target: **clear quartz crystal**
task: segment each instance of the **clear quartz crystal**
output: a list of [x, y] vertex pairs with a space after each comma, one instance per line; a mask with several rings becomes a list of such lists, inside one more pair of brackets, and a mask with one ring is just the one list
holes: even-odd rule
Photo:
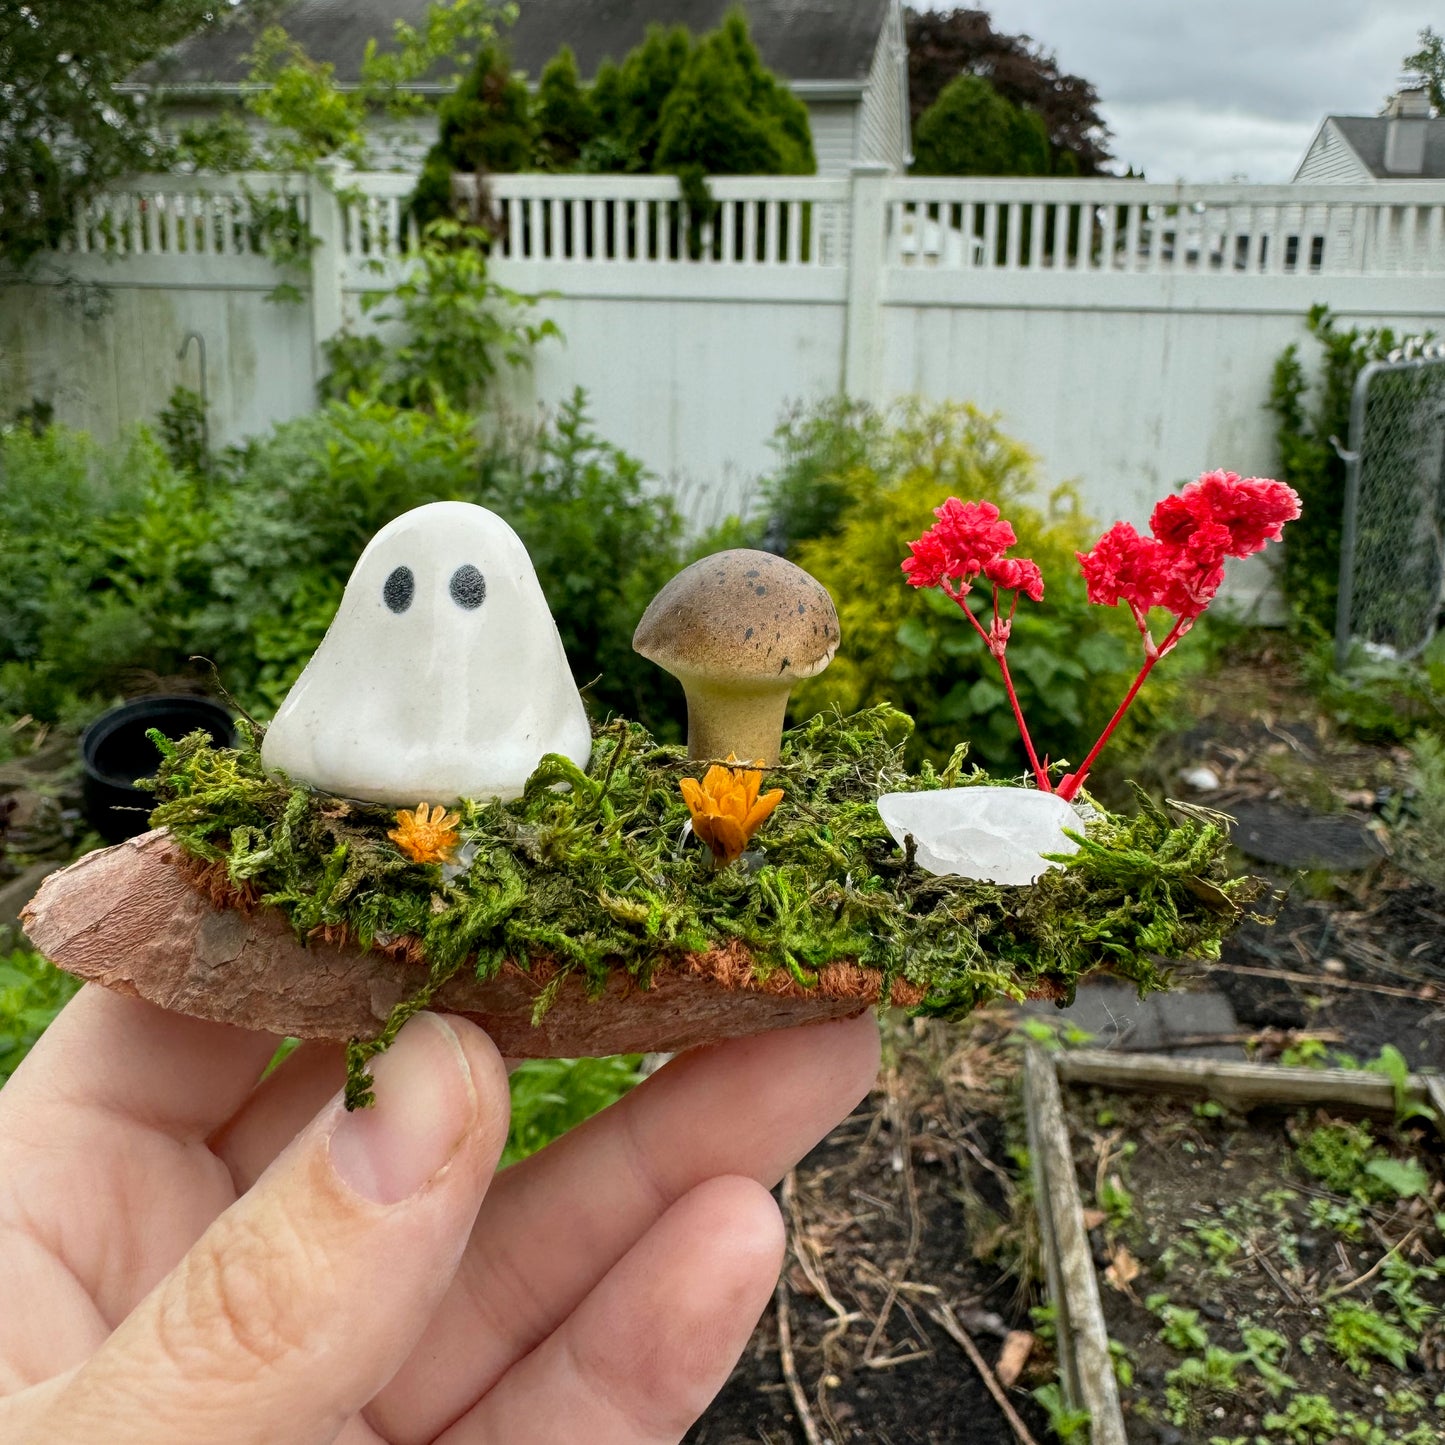
[[979, 786], [963, 788], [882, 795], [877, 804], [882, 820], [902, 848], [910, 835], [915, 840], [917, 865], [930, 873], [1019, 886], [1030, 884], [1056, 864], [1044, 862], [1042, 853], [1072, 853], [1079, 847], [1063, 830], [1083, 831], [1083, 822], [1071, 804], [1056, 795], [1018, 787]]

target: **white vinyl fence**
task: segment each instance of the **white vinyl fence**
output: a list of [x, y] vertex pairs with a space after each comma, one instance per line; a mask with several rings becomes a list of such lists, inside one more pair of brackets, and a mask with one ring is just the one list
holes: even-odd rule
[[[528, 410], [585, 387], [599, 431], [677, 485], [695, 519], [707, 522], [742, 504], [771, 457], [767, 442], [786, 405], [842, 392], [881, 403], [907, 393], [978, 403], [1039, 454], [1048, 480], [1078, 478], [1096, 515], [1141, 520], [1156, 494], [1210, 465], [1263, 473], [1276, 464], [1266, 400], [1272, 365], [1314, 303], [1326, 303], [1343, 324], [1384, 324], [1408, 333], [1445, 322], [1445, 184], [1404, 182], [1360, 186], [1160, 186], [1125, 180], [923, 179], [861, 166], [851, 178], [714, 178], [707, 213], [691, 214], [673, 178], [516, 175], [458, 184], [495, 232], [494, 273], [505, 285], [537, 295], [566, 338], [542, 344], [533, 371], [506, 382], [506, 404]], [[106, 436], [157, 411], [175, 384], [205, 385], [213, 437], [232, 442], [311, 407], [327, 338], [369, 325], [360, 297], [395, 283], [417, 238], [406, 205], [411, 175], [346, 175], [334, 189], [316, 178], [257, 176], [134, 178], [79, 211], [72, 232], [25, 283], [0, 281], [0, 383], [10, 411], [36, 397], [54, 402], [61, 418]], [[206, 377], [182, 342], [193, 333], [206, 340]], [[277, 250], [290, 247], [310, 264], [278, 266]]]

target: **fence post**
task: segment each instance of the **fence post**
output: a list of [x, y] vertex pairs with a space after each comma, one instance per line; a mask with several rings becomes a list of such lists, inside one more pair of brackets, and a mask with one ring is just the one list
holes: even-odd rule
[[893, 170], [882, 162], [859, 162], [851, 166], [848, 265], [842, 388], [846, 397], [881, 404], [882, 315], [881, 308], [886, 222], [884, 187]]
[[344, 323], [343, 302], [343, 274], [344, 270], [343, 223], [341, 203], [333, 187], [336, 178], [323, 174], [311, 174], [307, 181], [309, 223], [311, 234], [316, 243], [310, 256], [310, 296], [313, 348], [313, 382], [318, 385], [327, 368], [323, 349], [326, 342], [341, 331]]

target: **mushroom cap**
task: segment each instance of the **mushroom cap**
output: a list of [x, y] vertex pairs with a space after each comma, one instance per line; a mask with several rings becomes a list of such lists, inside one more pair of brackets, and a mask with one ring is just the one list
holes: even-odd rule
[[774, 554], [750, 549], [734, 549], [707, 556], [679, 572], [654, 597], [637, 626], [632, 643], [636, 651], [678, 678], [705, 677], [745, 685], [790, 684], [821, 672], [833, 658], [841, 637], [834, 603], [825, 588], [802, 568]]

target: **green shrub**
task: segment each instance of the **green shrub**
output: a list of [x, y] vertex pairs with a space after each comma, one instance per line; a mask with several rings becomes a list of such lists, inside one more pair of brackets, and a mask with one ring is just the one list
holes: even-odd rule
[[962, 73], [945, 86], [934, 103], [920, 117], [914, 132], [914, 173], [928, 175], [1047, 175], [1050, 168], [1050, 150], [1047, 126], [1040, 114], [1012, 103], [999, 94], [985, 77]]
[[20, 427], [0, 434], [0, 711], [71, 720], [85, 712], [85, 700], [111, 696], [137, 671], [163, 674], [184, 668], [192, 639], [186, 622], [195, 594], [205, 592], [205, 552], [214, 518], [199, 503], [197, 480], [177, 472], [149, 432], [138, 428], [114, 448], [100, 449], [84, 435], [53, 426], [39, 437]]
[[545, 338], [561, 336], [554, 322], [526, 319], [535, 299], [498, 284], [489, 271], [486, 231], [445, 219], [429, 223], [413, 262], [390, 291], [363, 296], [362, 311], [375, 314], [377, 323], [400, 323], [401, 336], [386, 342], [378, 334], [338, 334], [325, 345], [330, 370], [320, 386], [323, 397], [342, 398], [357, 390], [400, 407], [480, 406], [501, 366], [528, 367], [535, 347]]
[[[1009, 649], [1010, 666], [1035, 742], [1057, 759], [1079, 759], [1110, 716], [1142, 659], [1136, 631], [1127, 615], [1089, 605], [1074, 553], [1091, 545], [1096, 531], [1067, 487], [1040, 499], [1033, 457], [1000, 431], [995, 420], [968, 406], [913, 402], [884, 417], [835, 403], [790, 417], [777, 442], [785, 466], [763, 489], [797, 531], [825, 528], [792, 544], [790, 555], [828, 588], [838, 607], [843, 643], [830, 669], [800, 686], [794, 697], [794, 716], [836, 706], [846, 713], [887, 699], [915, 717], [918, 751], [933, 759], [945, 759], [958, 739], [968, 740], [975, 762], [1010, 774], [1023, 769], [1023, 754], [996, 665], [951, 602], [934, 592], [909, 588], [899, 567], [910, 541], [931, 524], [931, 510], [949, 496], [994, 501], [1019, 534], [1018, 553], [1039, 562], [1048, 586], [1044, 604], [1021, 603]], [[1161, 691], [1145, 704], [1158, 711]]]
[[788, 553], [810, 540], [837, 535], [850, 501], [850, 479], [864, 470], [881, 466], [887, 431], [886, 419], [867, 404], [839, 396], [808, 407], [794, 406], [773, 434], [772, 446], [780, 461], [777, 470], [762, 480], [760, 491], [768, 544]]
[[677, 736], [680, 697], [630, 648], [632, 630], [650, 598], [681, 563], [682, 521], [639, 462], [595, 436], [580, 392], [550, 422], [525, 435], [497, 429], [483, 440], [475, 417], [439, 400], [431, 410], [406, 408], [356, 392], [219, 457], [209, 482], [176, 471], [144, 429], [110, 450], [59, 427], [39, 437], [17, 428], [0, 436], [0, 711], [81, 722], [131, 685], [138, 672], [161, 677], [189, 670], [192, 655], [209, 658], [235, 699], [261, 717], [271, 714], [325, 633], [360, 550], [387, 521], [418, 504], [450, 499], [482, 503], [508, 518], [528, 545], [578, 678], [597, 712], [623, 711], [667, 737]]
[[530, 1060], [522, 1062], [510, 1076], [511, 1114], [508, 1138], [501, 1162], [504, 1167], [530, 1156], [568, 1130], [620, 1099], [640, 1081], [638, 1055], [597, 1058]]
[[55, 968], [37, 953], [22, 948], [0, 953], [0, 1087], [6, 1083], [59, 1011], [80, 987], [79, 981]]
[[682, 521], [670, 498], [661, 494], [641, 463], [597, 437], [585, 414], [585, 395], [579, 390], [560, 408], [555, 420], [519, 450], [498, 450], [486, 459], [480, 500], [509, 520], [528, 547], [580, 685], [591, 683], [587, 693], [596, 713], [619, 712], [669, 740], [680, 737], [683, 705], [679, 687], [631, 649], [632, 634], [650, 599], [681, 566]]
[[1275, 363], [1268, 405], [1275, 415], [1281, 477], [1301, 495], [1302, 513], [1288, 528], [1283, 550], [1282, 585], [1298, 625], [1332, 635], [1335, 627], [1346, 468], [1331, 439], [1347, 442], [1351, 393], [1358, 373], [1367, 362], [1383, 357], [1398, 344], [1390, 329], [1338, 330], [1326, 306], [1314, 306], [1305, 323], [1321, 352], [1317, 379], [1311, 384], [1297, 345], [1291, 342]]

